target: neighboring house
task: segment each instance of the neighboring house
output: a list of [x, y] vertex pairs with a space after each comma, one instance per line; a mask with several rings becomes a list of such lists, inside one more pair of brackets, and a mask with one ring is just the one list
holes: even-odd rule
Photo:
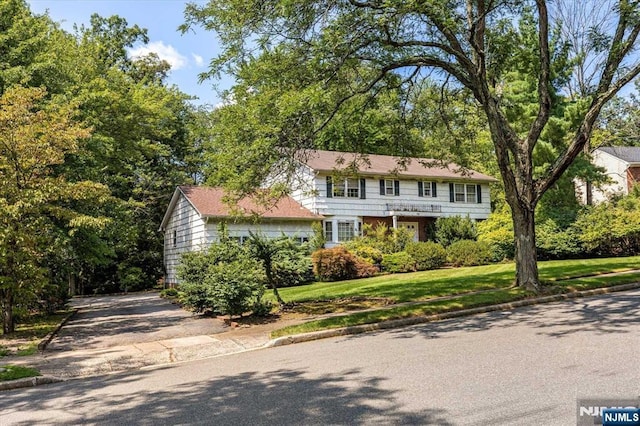
[[253, 230], [268, 236], [290, 235], [305, 240], [313, 234], [312, 223], [321, 221], [328, 248], [349, 240], [360, 234], [363, 224], [377, 225], [384, 224], [391, 228], [406, 228], [413, 232], [415, 241], [426, 241], [428, 229], [438, 217], [467, 216], [475, 220], [485, 220], [491, 212], [489, 184], [498, 180], [470, 169], [462, 173], [457, 165], [451, 163], [446, 167], [434, 166], [435, 160], [414, 158], [404, 159], [380, 155], [362, 155], [317, 150], [308, 151], [300, 163], [290, 197], [283, 198], [271, 209], [260, 208], [249, 199], [243, 199], [237, 207], [248, 216], [260, 216], [260, 223], [255, 223], [249, 218], [232, 217], [228, 208], [223, 202], [224, 192], [218, 188], [192, 187], [183, 186], [176, 189], [160, 227], [164, 234], [164, 258], [167, 284], [177, 284], [175, 273], [181, 253], [200, 249], [217, 238], [217, 227], [220, 221], [227, 221], [230, 236], [243, 240]]
[[[268, 237], [277, 237], [284, 234], [305, 241], [313, 234], [311, 223], [323, 220], [322, 216], [314, 214], [289, 197], [280, 198], [273, 206], [265, 207], [248, 198], [242, 200], [237, 204], [238, 212], [233, 212], [223, 201], [224, 192], [220, 188], [181, 186], [175, 190], [160, 227], [164, 235], [165, 284], [172, 285], [177, 284], [176, 269], [184, 252], [200, 250], [218, 238], [218, 227], [221, 221], [226, 222], [229, 235], [243, 242], [249, 235], [249, 229]], [[245, 214], [244, 218], [238, 215]], [[259, 224], [255, 221], [259, 218]]]
[[[628, 195], [632, 187], [640, 181], [640, 147], [602, 147], [592, 151], [592, 162], [597, 166], [603, 167], [611, 182], [600, 186], [592, 188], [592, 199], [594, 204], [610, 199], [613, 195]], [[586, 193], [585, 184], [581, 182], [578, 185], [578, 190], [583, 203], [586, 203]]]

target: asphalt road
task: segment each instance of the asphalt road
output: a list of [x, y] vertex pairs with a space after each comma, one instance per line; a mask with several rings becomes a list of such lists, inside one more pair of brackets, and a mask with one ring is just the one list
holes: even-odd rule
[[515, 311], [489, 314], [408, 328], [255, 351], [127, 374], [72, 381], [35, 388], [4, 392], [0, 399], [0, 424], [213, 424], [218, 425], [351, 424], [576, 425], [577, 400], [583, 398], [631, 399], [640, 396], [640, 290], [594, 298], [537, 306]]
[[181, 337], [216, 334], [228, 330], [222, 320], [192, 314], [162, 298], [155, 291], [145, 293], [132, 293], [124, 295], [73, 298], [71, 302], [72, 307], [78, 308], [79, 312], [63, 327], [48, 346], [47, 351], [54, 351], [84, 349], [99, 349], [138, 343]]

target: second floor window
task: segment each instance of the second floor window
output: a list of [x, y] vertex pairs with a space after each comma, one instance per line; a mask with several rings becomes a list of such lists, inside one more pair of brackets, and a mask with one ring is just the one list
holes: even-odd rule
[[385, 191], [385, 195], [394, 195], [394, 181], [392, 180], [384, 180]]
[[380, 179], [380, 195], [387, 196], [400, 196], [400, 180], [384, 179]]
[[480, 185], [470, 184], [465, 184], [452, 183], [450, 186], [450, 201], [458, 203], [480, 203], [482, 202], [480, 190], [481, 190]]
[[455, 189], [454, 187], [455, 193], [455, 202], [466, 202], [465, 184], [455, 184]]
[[345, 181], [347, 197], [352, 198], [359, 198], [359, 183], [358, 179], [346, 179], [346, 181]]
[[334, 179], [330, 176], [327, 176], [327, 197], [338, 197], [359, 198], [363, 199], [366, 198], [366, 184], [365, 179], [352, 178], [340, 179]]

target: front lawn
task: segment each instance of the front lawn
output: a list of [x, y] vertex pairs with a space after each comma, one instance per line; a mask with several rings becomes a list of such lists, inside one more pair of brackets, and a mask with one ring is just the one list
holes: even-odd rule
[[[357, 325], [374, 323], [388, 320], [435, 314], [514, 301], [533, 296], [522, 289], [513, 287], [514, 263], [487, 266], [439, 270], [405, 274], [388, 275], [365, 279], [330, 283], [316, 283], [306, 286], [282, 289], [281, 293], [285, 301], [304, 304], [316, 300], [324, 300], [326, 312], [331, 312], [332, 302], [351, 297], [384, 298], [399, 302], [419, 302], [403, 306], [391, 306], [379, 309], [326, 318], [284, 328], [273, 332], [272, 337]], [[640, 270], [640, 256], [624, 258], [589, 259], [539, 262], [540, 279], [546, 284], [548, 293], [559, 293], [582, 290], [640, 281], [640, 272], [609, 276], [602, 276], [608, 273]], [[452, 298], [442, 296], [457, 296]]]
[[[303, 286], [279, 289], [281, 296], [287, 302], [300, 302], [316, 300], [329, 300], [353, 297], [386, 298], [391, 299], [397, 303], [426, 300], [436, 297], [493, 289], [504, 289], [513, 285], [515, 268], [513, 263], [448, 269], [401, 274], [385, 275], [371, 278], [336, 282], [321, 282]], [[613, 272], [621, 272], [640, 268], [640, 255], [635, 257], [570, 260], [539, 262], [540, 279], [545, 283], [560, 284], [560, 281], [581, 277], [598, 275]]]

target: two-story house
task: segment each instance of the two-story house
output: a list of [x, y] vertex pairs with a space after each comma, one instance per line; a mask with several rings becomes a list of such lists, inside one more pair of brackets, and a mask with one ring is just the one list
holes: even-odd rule
[[476, 220], [486, 219], [490, 213], [490, 197], [489, 184], [497, 180], [472, 170], [460, 171], [458, 166], [451, 164], [446, 167], [437, 166], [435, 160], [414, 158], [404, 159], [381, 155], [365, 155], [317, 150], [306, 152], [299, 164], [290, 197], [283, 198], [270, 206], [261, 206], [248, 199], [242, 200], [237, 207], [248, 216], [244, 218], [232, 214], [223, 201], [224, 193], [220, 188], [190, 187], [179, 187], [175, 191], [160, 228], [164, 233], [164, 258], [167, 284], [175, 284], [177, 280], [175, 275], [180, 255], [186, 251], [199, 250], [217, 238], [217, 226], [222, 221], [228, 222], [229, 235], [241, 241], [248, 237], [251, 231], [274, 237], [282, 234], [306, 240], [313, 234], [312, 222], [321, 222], [327, 242], [326, 246], [331, 247], [351, 239], [360, 234], [363, 224], [375, 226], [382, 223], [391, 228], [406, 228], [413, 232], [416, 241], [426, 241], [428, 228], [438, 217], [455, 216], [467, 216]]

